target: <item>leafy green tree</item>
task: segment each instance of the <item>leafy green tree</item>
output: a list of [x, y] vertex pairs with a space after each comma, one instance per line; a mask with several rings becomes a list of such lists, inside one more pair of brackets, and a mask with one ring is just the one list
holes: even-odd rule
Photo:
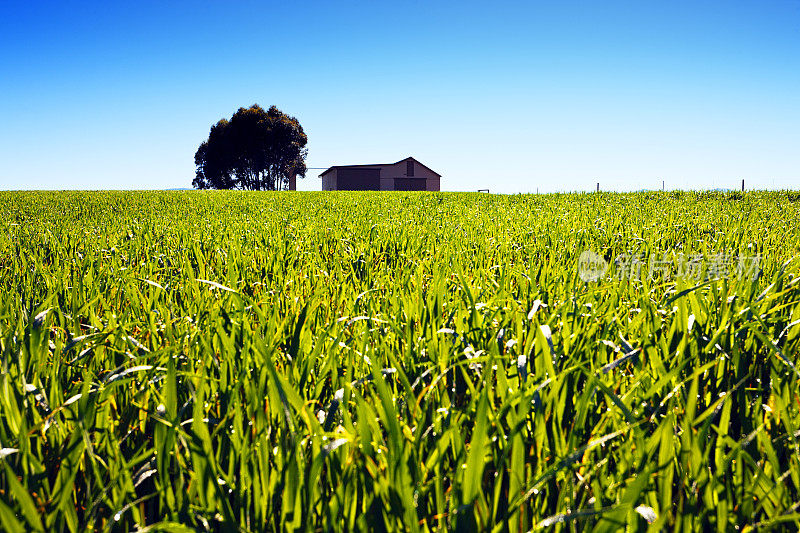
[[272, 106], [266, 111], [257, 104], [247, 108], [239, 108], [230, 120], [222, 119], [211, 127], [208, 139], [201, 144], [195, 154], [196, 175], [192, 185], [198, 189], [211, 189], [277, 190], [286, 189], [298, 177], [304, 178], [306, 173], [307, 138], [298, 120]]

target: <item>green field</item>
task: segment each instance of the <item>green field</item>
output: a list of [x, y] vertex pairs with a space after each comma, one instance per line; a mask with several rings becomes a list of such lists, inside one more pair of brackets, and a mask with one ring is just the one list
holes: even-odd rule
[[[739, 531], [800, 528], [800, 265], [800, 194], [791, 192], [586, 194], [516, 196], [446, 193], [0, 192], [0, 530], [8, 531], [61, 530], [315, 530], [608, 530]], [[584, 282], [578, 256], [587, 249], [609, 263], [603, 279]], [[625, 259], [640, 258], [643, 269], [625, 271]], [[754, 268], [740, 269], [741, 260], [758, 258]]]

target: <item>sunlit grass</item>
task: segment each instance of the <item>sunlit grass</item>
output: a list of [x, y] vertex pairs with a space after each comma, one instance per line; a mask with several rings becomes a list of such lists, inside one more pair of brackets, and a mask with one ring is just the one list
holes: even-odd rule
[[[795, 257], [800, 250], [800, 204], [795, 193], [661, 193], [525, 196], [431, 193], [116, 193], [0, 193], [0, 372], [0, 529], [8, 531], [110, 529], [342, 530], [600, 530], [635, 529], [697, 531], [800, 526], [800, 285]], [[696, 280], [644, 276], [587, 283], [579, 277], [578, 256], [586, 249], [610, 260], [622, 254], [760, 257], [757, 276], [717, 275]]]

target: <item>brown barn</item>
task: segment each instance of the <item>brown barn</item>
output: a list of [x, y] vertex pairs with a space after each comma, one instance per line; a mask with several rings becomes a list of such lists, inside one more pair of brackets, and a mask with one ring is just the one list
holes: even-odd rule
[[391, 190], [414, 191], [440, 191], [440, 175], [411, 157], [409, 157], [395, 163], [387, 164], [332, 166], [321, 174], [323, 191], [342, 190]]

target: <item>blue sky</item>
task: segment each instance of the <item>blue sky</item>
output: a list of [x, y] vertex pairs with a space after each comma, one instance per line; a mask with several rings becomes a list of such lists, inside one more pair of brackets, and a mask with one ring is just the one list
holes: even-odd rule
[[[298, 118], [309, 136], [308, 166], [391, 162], [412, 155], [443, 175], [442, 189], [523, 192], [594, 189], [635, 190], [646, 188], [699, 188], [738, 187], [743, 177], [752, 188], [800, 188], [800, 0], [736, 2], [677, 1], [451, 2], [214, 2], [198, 0], [191, 2], [5, 2], [0, 9], [0, 188], [155, 189], [190, 186], [194, 173], [193, 155], [214, 122], [254, 103], [273, 105]], [[298, 188], [319, 190], [318, 171], [311, 171]]]

